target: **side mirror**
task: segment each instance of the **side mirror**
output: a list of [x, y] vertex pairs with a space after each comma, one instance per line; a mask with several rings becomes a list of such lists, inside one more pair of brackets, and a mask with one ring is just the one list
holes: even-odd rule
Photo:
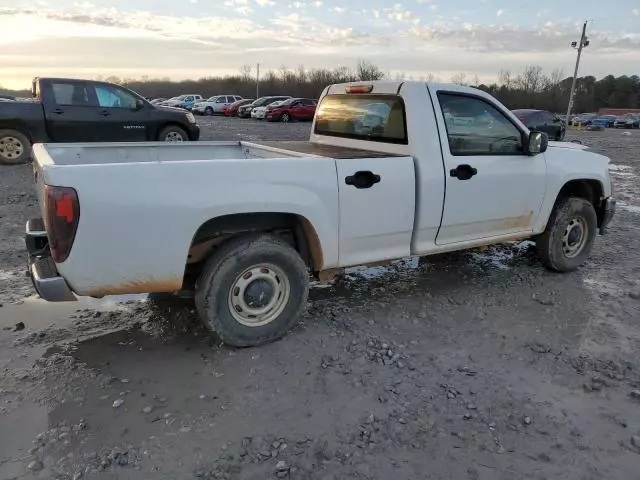
[[542, 132], [531, 131], [529, 135], [527, 146], [527, 155], [534, 155], [545, 152], [548, 146], [548, 135]]
[[136, 111], [141, 109], [145, 106], [145, 102], [141, 99], [136, 99], [135, 107], [134, 110], [136, 110]]

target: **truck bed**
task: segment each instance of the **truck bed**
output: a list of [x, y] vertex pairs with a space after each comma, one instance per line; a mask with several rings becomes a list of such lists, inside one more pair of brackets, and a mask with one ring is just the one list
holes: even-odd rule
[[399, 156], [404, 156], [399, 154], [393, 154], [369, 150], [365, 150], [324, 144], [314, 143], [307, 141], [266, 141], [257, 143], [261, 146], [274, 147], [294, 152], [311, 155], [341, 159], [370, 158], [377, 158]]
[[170, 162], [244, 159], [263, 158], [324, 157], [339, 159], [376, 158], [394, 156], [388, 153], [312, 143], [308, 141], [270, 141], [257, 143], [240, 141], [213, 141], [215, 142], [171, 143], [150, 142], [128, 143], [121, 142], [111, 143], [72, 143], [68, 144], [54, 143], [34, 147], [39, 161], [44, 167], [48, 164], [61, 166], [130, 163]]

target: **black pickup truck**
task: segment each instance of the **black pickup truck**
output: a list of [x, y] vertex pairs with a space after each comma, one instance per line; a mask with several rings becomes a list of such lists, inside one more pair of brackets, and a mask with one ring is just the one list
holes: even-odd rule
[[181, 109], [153, 105], [141, 96], [120, 86], [103, 82], [83, 80], [51, 78], [36, 78], [33, 82], [33, 101], [0, 101], [0, 163], [10, 164], [21, 163], [29, 159], [32, 144], [48, 142], [127, 142], [150, 141], [196, 141], [199, 137], [199, 129], [192, 114]]

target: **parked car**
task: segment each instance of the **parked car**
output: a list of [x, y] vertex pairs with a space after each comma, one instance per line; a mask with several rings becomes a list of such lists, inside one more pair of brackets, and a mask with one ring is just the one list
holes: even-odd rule
[[151, 104], [155, 105], [160, 104], [168, 100], [169, 99], [163, 98], [155, 98], [150, 101]]
[[252, 103], [255, 99], [242, 99], [228, 105], [223, 108], [223, 114], [228, 117], [238, 115], [238, 109], [242, 106]]
[[40, 78], [33, 81], [34, 102], [5, 102], [0, 108], [0, 163], [21, 163], [30, 158], [31, 144], [45, 142], [100, 142], [119, 141], [123, 142], [146, 141], [176, 141], [199, 140], [199, 129], [192, 114], [183, 110], [153, 105], [134, 92], [120, 86], [103, 82], [83, 80], [52, 78]]
[[12, 101], [16, 99], [14, 98], [16, 97], [8, 95], [0, 94], [0, 100], [8, 100]]
[[190, 111], [194, 104], [202, 100], [202, 95], [186, 94], [188, 95], [181, 95], [177, 97], [172, 98], [161, 103], [160, 105], [186, 109]]
[[571, 124], [575, 126], [585, 126], [589, 124], [592, 119], [597, 117], [597, 115], [593, 113], [582, 113], [584, 114], [579, 114], [574, 116], [571, 120]]
[[627, 129], [638, 128], [640, 125], [640, 116], [637, 117], [632, 115], [625, 116], [616, 118], [613, 125], [613, 128], [623, 128]]
[[285, 97], [280, 96], [265, 96], [257, 99], [253, 102], [247, 105], [242, 106], [238, 108], [238, 116], [242, 118], [250, 118], [252, 110], [255, 108], [268, 105], [276, 101], [284, 100], [292, 97], [287, 96]]
[[[588, 259], [598, 230], [603, 233], [614, 214], [615, 206], [608, 167], [609, 159], [578, 144], [549, 145], [545, 134], [528, 130], [505, 106], [483, 91], [465, 86], [386, 81], [332, 85], [323, 91], [308, 141], [264, 142], [207, 142], [190, 145], [99, 145], [89, 148], [40, 144], [34, 147], [35, 179], [42, 217], [27, 222], [26, 232], [29, 271], [38, 294], [49, 301], [74, 300], [78, 296], [195, 290], [195, 310], [205, 325], [223, 341], [234, 346], [255, 346], [276, 340], [292, 328], [306, 308], [310, 274], [325, 281], [344, 267], [381, 262], [413, 255], [422, 256], [533, 237], [543, 263], [552, 271], [574, 271]], [[389, 112], [380, 128], [363, 135], [352, 130], [357, 116], [374, 104], [387, 103]], [[478, 119], [469, 125], [445, 125], [443, 114]]]
[[266, 113], [268, 108], [272, 107], [276, 107], [283, 103], [286, 100], [278, 100], [259, 107], [254, 108], [251, 113], [251, 118], [256, 119], [262, 120], [266, 118]]
[[206, 115], [222, 114], [225, 107], [237, 101], [242, 99], [242, 97], [238, 95], [216, 95], [206, 100], [198, 102], [195, 104], [192, 110], [195, 113]]
[[513, 112], [516, 116], [521, 121], [530, 129], [546, 133], [550, 140], [560, 141], [563, 140], [566, 132], [566, 124], [560, 117], [544, 110], [524, 109], [513, 110]]
[[604, 115], [591, 119], [590, 124], [597, 127], [612, 128], [617, 117], [613, 115]]
[[314, 116], [317, 105], [316, 100], [303, 98], [293, 98], [283, 102], [276, 106], [275, 103], [267, 107], [266, 114], [267, 121], [277, 121], [288, 122], [292, 120], [312, 120]]

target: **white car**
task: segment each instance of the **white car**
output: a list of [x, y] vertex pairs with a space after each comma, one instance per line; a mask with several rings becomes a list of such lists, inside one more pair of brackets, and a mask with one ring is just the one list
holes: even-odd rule
[[[576, 143], [549, 142], [545, 133], [530, 131], [511, 111], [484, 91], [459, 85], [418, 82], [379, 81], [330, 85], [322, 92], [308, 141], [260, 142], [236, 141], [198, 142], [169, 145], [162, 143], [104, 143], [36, 144], [33, 148], [34, 176], [42, 217], [28, 221], [26, 231], [29, 270], [39, 296], [51, 301], [76, 300], [75, 295], [100, 296], [131, 293], [193, 291], [196, 311], [205, 325], [231, 346], [255, 346], [284, 336], [300, 318], [307, 304], [310, 274], [325, 282], [345, 267], [383, 262], [410, 256], [424, 256], [515, 240], [534, 239], [543, 265], [559, 273], [575, 270], [588, 259], [598, 232], [604, 233], [615, 212], [607, 158]], [[368, 113], [380, 114], [375, 103], [385, 103], [389, 110], [380, 127], [361, 134], [354, 130], [357, 119]], [[475, 120], [464, 126], [445, 122], [445, 113]], [[492, 119], [491, 127], [482, 119], [488, 114]], [[118, 185], [118, 197], [113, 197], [113, 186]]]
[[281, 101], [277, 101], [267, 105], [254, 108], [251, 112], [251, 118], [256, 119], [262, 120], [266, 118], [266, 116], [267, 108], [271, 106], [275, 107], [276, 106], [280, 105], [286, 101], [287, 100], [283, 100]]
[[190, 110], [194, 104], [202, 100], [202, 96], [193, 94], [187, 94], [174, 97], [159, 104], [159, 105], [164, 106], [183, 108]]
[[192, 112], [195, 113], [206, 115], [222, 114], [224, 107], [244, 98], [238, 95], [216, 95], [206, 100], [198, 102], [192, 107]]

